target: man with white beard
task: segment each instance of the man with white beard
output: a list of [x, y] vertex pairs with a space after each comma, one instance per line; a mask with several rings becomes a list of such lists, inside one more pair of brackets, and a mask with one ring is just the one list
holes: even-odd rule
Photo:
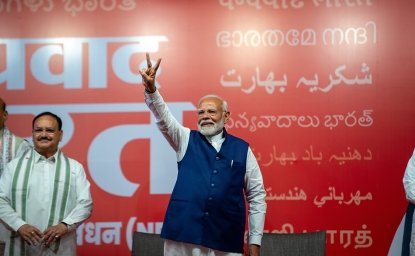
[[164, 255], [221, 256], [229, 256], [244, 255], [244, 239], [246, 216], [245, 199], [248, 204], [248, 255], [259, 256], [266, 210], [265, 193], [261, 171], [253, 153], [248, 143], [241, 139], [228, 134], [224, 126], [229, 119], [230, 115], [226, 101], [215, 95], [208, 95], [201, 98], [198, 104], [198, 132], [183, 126], [174, 118], [156, 87], [155, 82], [156, 73], [162, 59], [160, 59], [153, 65], [147, 53], [147, 68], [139, 71], [143, 80], [145, 101], [155, 117], [160, 130], [176, 152], [178, 165], [178, 175], [165, 216], [161, 236], [165, 239], [164, 248]]

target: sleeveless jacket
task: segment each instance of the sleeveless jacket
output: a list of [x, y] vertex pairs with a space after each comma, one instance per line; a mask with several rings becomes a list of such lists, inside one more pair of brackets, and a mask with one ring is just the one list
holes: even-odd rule
[[248, 147], [248, 143], [229, 134], [224, 130], [224, 141], [218, 153], [215, 149], [203, 135], [197, 131], [191, 131], [188, 147], [184, 157], [178, 164], [178, 177], [170, 199], [161, 234], [162, 238], [200, 245], [213, 249], [228, 252], [243, 253], [246, 212], [244, 192], [244, 179], [246, 171], [246, 162]]

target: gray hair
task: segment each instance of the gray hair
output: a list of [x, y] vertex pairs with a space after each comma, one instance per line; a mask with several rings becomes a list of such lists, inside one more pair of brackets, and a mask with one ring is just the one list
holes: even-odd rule
[[200, 105], [200, 103], [204, 100], [208, 98], [214, 98], [218, 99], [222, 102], [222, 106], [221, 106], [223, 111], [226, 112], [228, 112], [228, 104], [224, 99], [217, 95], [213, 94], [209, 94], [204, 96], [199, 99], [198, 105]]

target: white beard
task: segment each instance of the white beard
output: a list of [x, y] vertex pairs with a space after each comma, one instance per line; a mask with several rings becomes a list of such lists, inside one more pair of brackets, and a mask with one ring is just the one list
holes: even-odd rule
[[199, 132], [205, 136], [212, 136], [217, 134], [221, 132], [219, 131], [222, 131], [224, 127], [224, 121], [223, 119], [218, 122], [219, 123], [214, 123], [214, 126], [204, 127], [200, 124], [198, 124], [198, 126]]

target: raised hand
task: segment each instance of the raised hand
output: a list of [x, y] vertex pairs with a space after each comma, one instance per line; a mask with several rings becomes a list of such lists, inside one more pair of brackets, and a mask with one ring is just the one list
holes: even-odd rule
[[143, 84], [145, 88], [145, 89], [148, 93], [152, 93], [156, 91], [155, 80], [156, 74], [160, 64], [161, 60], [161, 58], [159, 58], [154, 66], [152, 66], [149, 53], [146, 53], [147, 67], [147, 69], [145, 69], [139, 70], [140, 75], [142, 76]]

